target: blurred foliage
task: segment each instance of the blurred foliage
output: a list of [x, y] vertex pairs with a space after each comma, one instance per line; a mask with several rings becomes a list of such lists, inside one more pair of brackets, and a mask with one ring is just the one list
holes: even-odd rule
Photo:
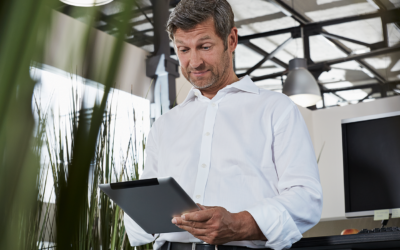
[[[72, 235], [70, 243], [72, 249], [134, 249], [129, 243], [123, 222], [123, 211], [98, 189], [98, 183], [108, 183], [117, 181], [136, 180], [139, 172], [138, 155], [144, 153], [141, 148], [137, 148], [136, 140], [144, 140], [143, 134], [137, 138], [135, 133], [130, 135], [128, 146], [123, 157], [121, 166], [115, 166], [114, 146], [116, 115], [112, 116], [111, 104], [113, 100], [108, 100], [101, 124], [94, 155], [91, 164], [89, 175], [84, 187], [81, 191], [84, 195], [83, 208], [80, 212], [77, 230]], [[39, 123], [37, 130], [38, 141], [44, 142], [44, 150], [46, 150], [48, 159], [42, 168], [38, 187], [40, 196], [38, 213], [35, 219], [35, 228], [33, 237], [39, 242], [56, 242], [59, 231], [55, 231], [58, 220], [62, 217], [60, 206], [61, 190], [66, 189], [71, 185], [68, 177], [73, 167], [73, 150], [76, 137], [74, 137], [81, 119], [80, 113], [81, 109], [77, 91], [72, 90], [71, 94], [72, 104], [70, 116], [64, 119], [68, 121], [64, 129], [57, 128], [55, 120], [62, 117], [56, 117], [51, 111], [41, 110], [38, 100], [35, 96], [36, 111]], [[43, 199], [46, 188], [46, 181], [50, 172], [54, 181], [55, 204], [49, 209], [49, 205], [43, 206]], [[86, 117], [91, 115], [90, 109], [85, 111]], [[124, 163], [132, 162], [131, 169]], [[140, 248], [152, 248], [152, 244]], [[54, 125], [48, 124], [47, 120], [53, 121]], [[49, 213], [57, 215], [49, 217]], [[57, 124], [63, 124], [60, 119]]]
[[44, 37], [38, 37], [38, 33], [46, 29], [50, 16], [50, 10], [43, 5], [50, 4], [47, 0], [32, 1], [20, 0], [1, 2], [0, 45], [0, 179], [0, 249], [22, 249], [29, 248], [29, 243], [26, 239], [31, 226], [31, 219], [35, 214], [37, 195], [36, 183], [40, 167], [38, 154], [34, 151], [38, 144], [34, 139], [33, 134], [34, 123], [31, 106], [33, 89], [35, 85], [29, 74], [29, 66], [32, 59], [38, 60], [43, 52]]
[[[103, 249], [130, 249], [123, 226], [122, 211], [105, 196], [97, 192], [97, 182], [107, 182], [111, 172], [109, 162], [100, 160], [109, 158], [108, 154], [112, 153], [112, 148], [107, 146], [107, 120], [103, 119], [106, 112], [108, 94], [114, 83], [121, 55], [123, 42], [134, 1], [120, 1], [124, 10], [116, 24], [119, 31], [112, 46], [108, 67], [105, 71], [104, 95], [94, 107], [91, 116], [86, 116], [84, 112], [87, 102], [76, 103], [76, 112], [71, 122], [73, 129], [71, 142], [59, 137], [59, 146], [49, 152], [56, 160], [46, 168], [40, 168], [40, 157], [44, 142], [51, 146], [45, 138], [47, 112], [41, 111], [39, 122], [35, 127], [32, 110], [33, 96], [35, 81], [30, 78], [29, 67], [34, 62], [41, 62], [45, 48], [46, 36], [51, 24], [52, 5], [58, 4], [58, 0], [15, 0], [0, 2], [0, 160], [0, 249], [39, 249], [39, 241], [43, 241], [46, 228], [50, 226], [50, 237], [55, 241], [57, 249], [99, 249], [101, 244]], [[78, 38], [82, 55], [88, 66], [82, 74], [86, 78], [93, 79], [94, 44], [97, 42], [88, 24], [86, 35]], [[55, 181], [54, 189], [56, 196], [55, 208], [43, 200], [43, 193], [48, 173], [52, 174]], [[73, 11], [85, 12], [89, 23], [95, 22], [100, 12], [95, 6], [90, 8], [73, 8]], [[62, 150], [70, 150], [66, 154]]]

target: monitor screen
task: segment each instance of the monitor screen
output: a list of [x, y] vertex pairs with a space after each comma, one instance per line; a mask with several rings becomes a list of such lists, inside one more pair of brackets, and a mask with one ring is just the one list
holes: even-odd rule
[[385, 209], [400, 208], [400, 112], [390, 114], [343, 120], [342, 124], [343, 151], [344, 163], [345, 203], [346, 217], [352, 217], [373, 215], [373, 210]]

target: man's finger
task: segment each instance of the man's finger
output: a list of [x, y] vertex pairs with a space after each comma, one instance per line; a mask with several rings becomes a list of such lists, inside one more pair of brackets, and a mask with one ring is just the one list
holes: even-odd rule
[[207, 224], [207, 220], [206, 222], [190, 221], [182, 220], [180, 224], [178, 225], [183, 226], [188, 226], [193, 228], [204, 229], [208, 228], [210, 226]]
[[202, 206], [206, 209], [216, 208], [218, 206]]
[[180, 217], [173, 217], [171, 221], [173, 224], [178, 225], [182, 224], [182, 218]]
[[200, 211], [194, 212], [182, 215], [181, 217], [183, 220], [190, 221], [206, 221], [213, 217], [213, 211], [211, 210], [202, 210]]
[[205, 210], [208, 209], [204, 206], [198, 203], [195, 203], [199, 206], [197, 207], [200, 207], [201, 210]]
[[189, 226], [181, 225], [179, 225], [179, 229], [180, 228], [187, 231], [193, 235], [193, 236], [197, 237], [206, 236], [207, 234], [207, 229], [194, 228]]

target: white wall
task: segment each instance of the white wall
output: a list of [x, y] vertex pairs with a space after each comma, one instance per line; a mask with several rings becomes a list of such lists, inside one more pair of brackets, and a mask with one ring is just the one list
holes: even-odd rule
[[[71, 73], [81, 75], [87, 65], [85, 65], [85, 61], [90, 61], [94, 72], [90, 74], [92, 79], [97, 82], [104, 82], [105, 70], [108, 66], [111, 50], [116, 40], [116, 38], [103, 32], [93, 28], [89, 28], [86, 24], [71, 17], [56, 11], [53, 11], [52, 23], [50, 31], [48, 35], [45, 55], [42, 63], [58, 68]], [[140, 97], [145, 97], [151, 83], [151, 79], [146, 76], [146, 68], [145, 61], [149, 53], [142, 49], [124, 42], [122, 55], [117, 74], [115, 87]], [[88, 60], [88, 56], [84, 57], [84, 52], [81, 45], [83, 43], [88, 30], [90, 30], [92, 39], [89, 43], [93, 46], [92, 59]]]
[[324, 196], [324, 206], [321, 220], [336, 220], [345, 218], [344, 201], [343, 166], [341, 126], [341, 120], [344, 119], [384, 113], [398, 111], [400, 111], [400, 96], [395, 96], [376, 100], [371, 102], [363, 103], [341, 107], [330, 108], [312, 111], [312, 121], [313, 141], [316, 155], [318, 155], [323, 144], [325, 144], [319, 164], [320, 175]]
[[185, 99], [192, 86], [186, 79], [183, 75], [181, 71], [181, 67], [179, 67], [179, 71], [180, 77], [176, 79], [176, 86], [177, 100], [177, 104], [181, 104]]

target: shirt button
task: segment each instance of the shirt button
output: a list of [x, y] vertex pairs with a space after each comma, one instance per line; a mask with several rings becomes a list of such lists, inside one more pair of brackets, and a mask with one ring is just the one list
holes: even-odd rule
[[210, 104], [213, 106], [211, 107], [216, 107], [216, 104], [214, 103]]
[[205, 135], [208, 136], [211, 134], [208, 132], [206, 132]]
[[196, 195], [196, 198], [199, 199], [201, 198], [201, 195]]
[[206, 164], [202, 164], [202, 166], [201, 164], [202, 168], [206, 168]]

